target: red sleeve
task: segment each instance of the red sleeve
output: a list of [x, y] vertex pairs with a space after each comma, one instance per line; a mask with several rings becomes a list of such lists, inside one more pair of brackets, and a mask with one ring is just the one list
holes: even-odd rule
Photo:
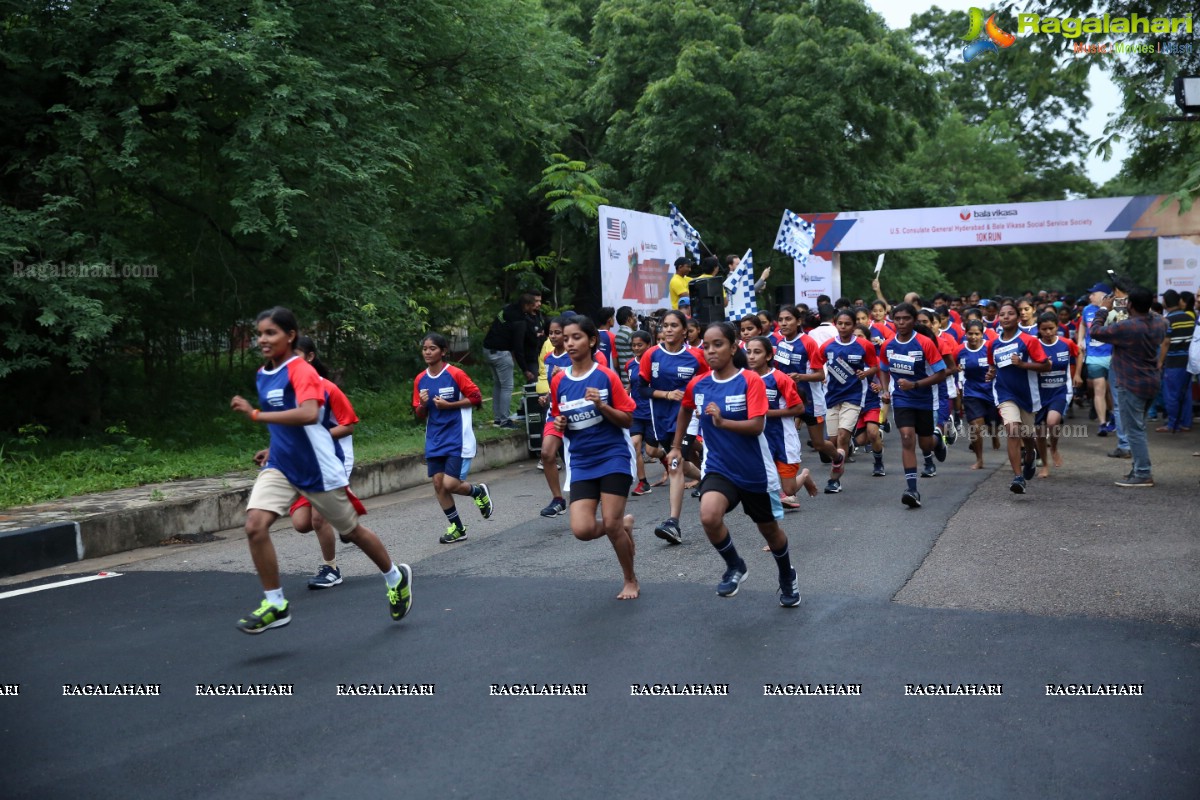
[[787, 408], [793, 408], [797, 406], [803, 406], [803, 400], [800, 396], [793, 380], [787, 379], [785, 375], [783, 380], [777, 378], [776, 383], [781, 397], [782, 397]]
[[864, 361], [868, 367], [879, 367], [879, 359], [877, 356], [875, 346], [861, 337], [858, 337], [858, 341], [864, 352]]
[[479, 407], [482, 403], [482, 397], [479, 389], [464, 371], [456, 367], [450, 366], [451, 374], [463, 396], [469, 400], [472, 406]]
[[[602, 351], [597, 350], [597, 351], [594, 355], [594, 359], [596, 363], [605, 368], [609, 367], [608, 359], [607, 358]], [[613, 352], [615, 353], [615, 348]]]
[[985, 326], [984, 330], [985, 338], [989, 343], [994, 341], [999, 337], [994, 328], [989, 327]]
[[827, 360], [825, 351], [835, 339], [830, 339], [820, 346], [810, 351], [810, 369], [814, 370], [823, 368]]
[[811, 368], [811, 363], [817, 356], [818, 348], [816, 342], [812, 337], [805, 334], [801, 336], [801, 342], [805, 348], [809, 358]]
[[1059, 337], [1063, 341], [1067, 343], [1069, 355], [1073, 359], [1078, 359], [1080, 352], [1080, 350], [1076, 342], [1071, 339], [1064, 337]]
[[950, 355], [948, 356], [954, 357], [956, 350], [956, 344], [952, 337], [945, 337], [939, 336], [938, 341], [939, 349], [943, 356]]
[[640, 374], [643, 381], [649, 386], [652, 372], [651, 358], [653, 353], [659, 348], [656, 344], [646, 350], [643, 354], [640, 361]]
[[924, 356], [929, 364], [943, 361], [943, 355], [937, 346], [927, 337], [917, 333], [921, 345]]
[[614, 333], [610, 330], [606, 330], [604, 331], [600, 331], [601, 335], [605, 335], [609, 339], [609, 343], [610, 351], [615, 354], [617, 352], [616, 347], [616, 341]]
[[709, 372], [710, 368], [708, 364], [702, 348], [695, 347], [691, 347], [690, 350], [697, 360], [698, 364], [696, 376], [701, 376]]
[[1030, 357], [1030, 360], [1034, 362], [1043, 362], [1047, 360], [1046, 354], [1041, 344], [1039, 339], [1028, 334], [1022, 334]]
[[313, 367], [302, 358], [296, 358], [288, 363], [288, 372], [289, 380], [294, 390], [296, 406], [299, 407], [308, 400], [317, 400], [319, 406], [323, 406], [325, 402], [325, 390], [322, 384], [322, 379]]
[[681, 402], [683, 408], [693, 410], [696, 408], [694, 398], [694, 386], [705, 376], [701, 375], [696, 375], [689, 382], [685, 390], [684, 396]]
[[557, 394], [557, 388], [562, 379], [564, 372], [560, 371], [554, 375], [549, 384], [550, 406], [550, 415], [556, 417], [560, 415]]
[[985, 346], [989, 366], [995, 366], [993, 354], [995, 347], [995, 338], [987, 342]]
[[350, 402], [342, 390], [335, 384], [327, 379], [323, 379], [323, 385], [329, 394], [331, 411], [335, 420], [340, 427], [355, 424], [360, 421], [355, 412]]
[[633, 412], [636, 408], [636, 404], [625, 389], [619, 376], [611, 370], [604, 366], [600, 367], [601, 372], [608, 377], [610, 385], [610, 400], [609, 405], [618, 411]]
[[425, 373], [424, 370], [416, 376], [414, 380], [412, 404], [414, 409], [420, 409], [424, 404], [420, 401], [419, 392], [419, 386], [421, 378]]
[[742, 373], [745, 378], [747, 386], [747, 419], [765, 416], [769, 406], [767, 400], [765, 386], [760, 376], [749, 370], [743, 368]]

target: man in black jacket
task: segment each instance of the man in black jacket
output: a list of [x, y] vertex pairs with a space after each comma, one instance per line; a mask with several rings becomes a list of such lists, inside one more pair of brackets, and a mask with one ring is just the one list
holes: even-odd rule
[[524, 292], [517, 302], [504, 306], [492, 323], [483, 342], [484, 351], [492, 370], [494, 382], [493, 403], [493, 425], [506, 428], [516, 427], [509, 416], [514, 385], [514, 364], [523, 374], [524, 382], [535, 381], [537, 374], [537, 360], [541, 321], [540, 307], [542, 302], [540, 292]]

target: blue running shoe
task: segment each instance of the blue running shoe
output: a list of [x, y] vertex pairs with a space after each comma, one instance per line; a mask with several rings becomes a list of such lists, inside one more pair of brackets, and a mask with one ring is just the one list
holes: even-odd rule
[[549, 505], [541, 510], [540, 516], [549, 518], [558, 516], [566, 512], [567, 508], [565, 501], [560, 498], [555, 498]]
[[740, 583], [746, 576], [748, 571], [744, 560], [739, 560], [738, 566], [727, 569], [717, 587], [717, 595], [724, 597], [731, 597], [737, 594]]
[[799, 606], [801, 602], [801, 598], [799, 590], [797, 572], [793, 566], [790, 573], [790, 581], [786, 583], [781, 583], [779, 589], [779, 602], [781, 607], [790, 608]]
[[329, 566], [328, 564], [322, 564], [316, 575], [309, 579], [308, 584], [308, 589], [317, 589], [330, 588], [343, 582], [338, 568]]
[[1010, 485], [1010, 491], [1016, 494], [1022, 494], [1026, 493], [1026, 480], [1021, 476], [1019, 475], [1014, 477]]

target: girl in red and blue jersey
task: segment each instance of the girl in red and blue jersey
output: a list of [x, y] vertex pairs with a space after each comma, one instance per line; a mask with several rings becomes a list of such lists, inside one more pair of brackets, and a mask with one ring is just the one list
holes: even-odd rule
[[478, 386], [460, 369], [444, 361], [449, 342], [440, 333], [430, 332], [421, 341], [422, 357], [427, 366], [414, 380], [413, 407], [417, 418], [426, 420], [426, 437], [425, 456], [428, 476], [432, 479], [435, 495], [449, 523], [447, 531], [438, 541], [444, 544], [462, 541], [467, 537], [466, 528], [458, 514], [454, 499], [455, 494], [472, 498], [484, 519], [490, 518], [494, 510], [488, 487], [482, 483], [472, 485], [466, 481], [472, 460], [476, 453], [476, 441], [472, 426], [472, 409], [481, 406], [482, 398]]
[[993, 398], [1008, 437], [1008, 456], [1014, 475], [1009, 489], [1016, 494], [1025, 494], [1028, 481], [1036, 474], [1035, 415], [1041, 407], [1037, 373], [1048, 371], [1051, 366], [1038, 339], [1019, 330], [1017, 305], [1011, 301], [1003, 301], [999, 309], [1000, 334], [988, 345], [989, 369], [988, 377], [993, 381]]
[[945, 441], [936, 434], [933, 405], [933, 387], [948, 377], [942, 354], [931, 338], [916, 330], [916, 309], [911, 303], [900, 303], [893, 310], [893, 320], [896, 326], [896, 335], [885, 343], [879, 363], [881, 372], [885, 373], [886, 381], [880, 398], [883, 403], [891, 403], [893, 416], [900, 433], [903, 465], [907, 487], [901, 499], [909, 508], [921, 508], [921, 501], [917, 486], [916, 448], [919, 443], [923, 452], [932, 452], [939, 462], [945, 460]]
[[962, 398], [964, 418], [968, 424], [970, 448], [975, 455], [975, 462], [970, 469], [983, 469], [983, 438], [986, 431], [993, 431], [999, 419], [994, 401], [992, 383], [987, 377], [989, 365], [984, 322], [980, 319], [967, 320], [965, 328], [965, 340], [956, 353], [957, 367], [963, 379]]
[[[642, 379], [648, 384], [651, 410], [650, 431], [645, 437], [646, 449], [652, 457], [662, 457], [675, 436], [680, 404], [689, 381], [707, 372], [709, 368], [702, 351], [688, 347], [684, 340], [685, 331], [688, 321], [678, 309], [665, 312], [659, 327], [663, 343], [650, 348], [642, 356], [640, 366]], [[672, 544], [682, 543], [682, 534], [679, 525], [684, 491], [683, 482], [685, 473], [694, 470], [685, 460], [681, 459], [676, 463], [668, 461], [670, 480], [670, 516], [655, 528], [655, 535]], [[684, 419], [680, 435], [686, 431], [688, 420]]]
[[1018, 314], [1018, 330], [1023, 333], [1036, 337], [1038, 336], [1038, 325], [1036, 308], [1032, 302], [1027, 299], [1022, 298], [1016, 302], [1016, 306]]
[[610, 328], [616, 323], [615, 316], [615, 309], [611, 307], [600, 307], [596, 321], [598, 325], [598, 340], [597, 351], [605, 357], [604, 366], [617, 365], [617, 353], [615, 335]]
[[1039, 317], [1039, 342], [1051, 365], [1051, 370], [1038, 374], [1038, 388], [1042, 407], [1034, 419], [1038, 427], [1037, 446], [1042, 465], [1039, 477], [1049, 477], [1051, 458], [1055, 467], [1061, 467], [1063, 462], [1058, 449], [1058, 444], [1062, 421], [1073, 398], [1073, 389], [1076, 382], [1080, 350], [1075, 342], [1059, 333], [1059, 316], [1052, 311], [1045, 311]]
[[766, 330], [761, 320], [757, 314], [747, 314], [738, 321], [738, 327], [740, 335], [739, 347], [744, 350], [748, 342], [755, 337], [765, 335]]
[[759, 336], [744, 344], [748, 367], [761, 377], [766, 391], [768, 406], [764, 431], [782, 486], [781, 502], [785, 510], [799, 510], [798, 487], [803, 485], [810, 496], [816, 496], [817, 490], [808, 469], [801, 469], [802, 449], [799, 435], [794, 421], [804, 410], [804, 405], [791, 379], [773, 367], [773, 347], [769, 337]]
[[812, 367], [825, 377], [826, 426], [829, 437], [835, 440], [837, 452], [825, 490], [827, 494], [839, 493], [846, 454], [850, 451], [851, 438], [857, 426], [859, 415], [865, 403], [869, 380], [878, 372], [878, 359], [874, 345], [855, 334], [855, 314], [847, 308], [836, 313], [833, 319], [837, 334], [819, 347], [812, 360]]
[[623, 366], [628, 377], [629, 393], [635, 404], [630, 434], [636, 456], [637, 482], [632, 492], [636, 497], [651, 493], [652, 489], [646, 478], [644, 461], [641, 457], [643, 439], [650, 426], [649, 387], [641, 378], [640, 358], [650, 346], [650, 334], [643, 330], [635, 330], [629, 339], [633, 357]]
[[784, 513], [779, 496], [780, 480], [764, 433], [768, 403], [764, 383], [756, 373], [739, 367], [735, 360], [746, 357], [739, 349], [737, 332], [729, 322], [711, 322], [704, 330], [705, 353], [713, 372], [696, 377], [689, 383], [679, 413], [670, 459], [679, 459], [683, 429], [692, 410], [699, 410], [705, 445], [699, 513], [707, 538], [724, 560], [727, 568], [716, 589], [721, 597], [734, 597], [747, 573], [746, 563], [738, 554], [724, 520], [726, 513], [741, 503], [746, 514], [756, 523], [775, 559], [779, 575], [780, 605], [791, 608], [801, 604], [797, 574], [790, 561], [787, 536], [778, 524]]
[[[554, 517], [567, 512], [567, 506], [563, 494], [558, 465], [558, 456], [563, 436], [555, 425], [552, 415], [547, 414], [543, 426], [540, 451], [540, 464], [551, 495], [551, 503], [539, 512], [542, 517]], [[563, 342], [563, 324], [575, 315], [564, 315], [548, 321], [546, 329], [548, 347], [543, 356], [536, 389], [539, 394], [539, 403], [544, 407], [548, 406], [550, 382], [556, 373], [570, 367], [571, 361]]]
[[[598, 334], [595, 324], [586, 316], [574, 316], [564, 326], [565, 345], [572, 362], [570, 367], [555, 374], [550, 384], [551, 408], [556, 427], [563, 434], [567, 489], [571, 492], [570, 518], [572, 533], [583, 542], [607, 536], [616, 554], [623, 573], [624, 584], [617, 598], [623, 600], [638, 598], [640, 587], [634, 569], [633, 516], [625, 513], [627, 496], [635, 474], [637, 457], [628, 432], [636, 405], [626, 392], [618, 374], [592, 360]], [[596, 519], [597, 506], [601, 514], [601, 520]]]
[[[929, 309], [922, 308], [917, 311], [915, 328], [920, 332], [929, 336], [940, 352], [945, 366], [949, 373], [946, 380], [933, 386], [933, 395], [936, 435], [941, 438], [949, 445], [953, 440], [946, 433], [952, 426], [952, 388], [956, 369], [954, 360], [957, 352], [957, 347], [952, 338], [942, 336], [936, 313]], [[935, 477], [937, 472], [933, 452], [925, 451], [923, 455], [924, 461], [921, 477]]]
[[[878, 373], [876, 377], [868, 382], [867, 390], [864, 397], [864, 402], [859, 415], [855, 435], [855, 442], [860, 449], [870, 446], [874, 461], [872, 476], [877, 477], [885, 477], [886, 473], [883, 461], [884, 442], [880, 427], [881, 402], [879, 397], [882, 387]], [[865, 340], [871, 341], [872, 331], [870, 326], [861, 323], [856, 326], [857, 334]], [[875, 346], [878, 364], [879, 347], [884, 342], [881, 338], [879, 346]]]
[[256, 479], [247, 504], [246, 530], [248, 545], [266, 597], [257, 609], [238, 621], [238, 629], [253, 635], [290, 623], [290, 609], [280, 585], [277, 557], [268, 531], [275, 520], [286, 513], [298, 494], [307, 497], [312, 505], [347, 542], [355, 544], [380, 568], [388, 588], [388, 603], [393, 621], [404, 617], [411, 606], [412, 571], [406, 564], [395, 564], [379, 538], [361, 523], [346, 493], [349, 478], [329, 430], [320, 423], [320, 408], [325, 402], [325, 390], [315, 369], [293, 351], [300, 332], [294, 315], [287, 308], [275, 307], [257, 315], [258, 344], [267, 363], [257, 373], [260, 408], [254, 408], [241, 396], [232, 397], [230, 409], [270, 428], [271, 442], [265, 465]]
[[835, 444], [826, 438], [822, 425], [822, 418], [816, 415], [813, 393], [813, 386], [822, 380], [822, 374], [812, 368], [812, 360], [817, 350], [817, 343], [807, 334], [801, 332], [802, 313], [796, 306], [786, 305], [779, 310], [778, 318], [782, 340], [776, 345], [774, 360], [776, 369], [793, 379], [798, 393], [804, 402], [805, 410], [798, 418], [807, 428], [810, 441], [821, 456], [823, 462], [837, 464], [837, 449]]

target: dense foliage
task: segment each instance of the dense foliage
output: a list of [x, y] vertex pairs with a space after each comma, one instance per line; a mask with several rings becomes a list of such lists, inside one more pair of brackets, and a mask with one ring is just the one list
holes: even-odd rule
[[[1109, 130], [1136, 143], [1127, 170], [1112, 187], [1091, 186], [1081, 167], [1089, 145], [1076, 122], [1088, 112], [1087, 73], [1098, 61], [1062, 58], [1062, 39], [1024, 36], [1009, 55], [963, 64], [959, 55], [966, 14], [932, 9], [895, 32], [860, 0], [405, 0], [327, 0], [321, 3], [234, 3], [227, 0], [28, 1], [3, 3], [0, 21], [0, 261], [0, 410], [10, 431], [35, 422], [58, 432], [100, 430], [111, 421], [171, 410], [180, 391], [210, 392], [216, 414], [230, 385], [245, 387], [254, 359], [248, 324], [262, 307], [289, 304], [355, 386], [383, 386], [411, 375], [421, 329], [465, 327], [475, 333], [516, 288], [540, 282], [555, 307], [598, 305], [594, 208], [603, 202], [661, 213], [677, 201], [721, 253], [754, 247], [761, 264], [781, 264], [771, 283], [786, 283], [790, 262], [770, 250], [780, 210], [824, 211], [1198, 190], [1197, 126], [1162, 126], [1166, 84], [1187, 60], [1110, 60], [1130, 113], [1114, 118]], [[1104, 267], [1147, 269], [1144, 244], [901, 252], [889, 257], [889, 282], [899, 288], [995, 291], [1080, 285]], [[847, 294], [867, 293], [869, 261], [847, 257], [844, 284]], [[1172, 15], [1191, 11], [1175, 0], [1136, 9]], [[177, 385], [185, 354], [190, 387]], [[195, 384], [197, 362], [208, 374]]]

